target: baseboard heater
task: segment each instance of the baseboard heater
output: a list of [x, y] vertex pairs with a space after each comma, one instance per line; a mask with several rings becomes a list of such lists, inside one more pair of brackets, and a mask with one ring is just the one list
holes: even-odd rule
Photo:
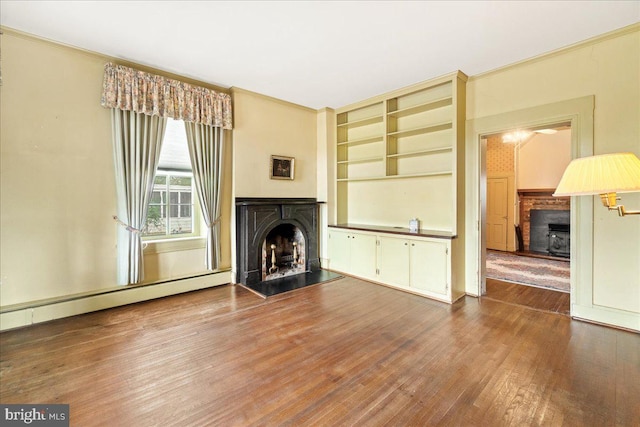
[[231, 283], [231, 273], [229, 269], [224, 271], [185, 278], [132, 286], [111, 288], [86, 294], [80, 294], [6, 307], [0, 309], [0, 331], [8, 330], [43, 322], [130, 304], [207, 288]]

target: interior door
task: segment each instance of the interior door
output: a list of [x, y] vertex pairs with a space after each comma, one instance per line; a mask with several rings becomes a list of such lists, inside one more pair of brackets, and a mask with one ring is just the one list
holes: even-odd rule
[[487, 241], [486, 243], [487, 249], [491, 249], [503, 251], [507, 250], [508, 203], [508, 178], [504, 177], [498, 178], [487, 178]]

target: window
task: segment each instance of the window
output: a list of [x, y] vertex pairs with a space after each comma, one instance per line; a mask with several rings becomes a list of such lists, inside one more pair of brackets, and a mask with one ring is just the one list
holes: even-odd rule
[[193, 199], [193, 177], [185, 173], [158, 171], [155, 178], [152, 196], [148, 209], [145, 236], [169, 236], [193, 234], [195, 228]]
[[196, 210], [194, 205], [195, 191], [183, 121], [168, 119], [160, 157], [159, 165], [154, 182], [153, 192], [148, 208], [146, 224], [143, 236], [146, 240], [176, 237], [187, 237], [197, 234], [199, 216], [196, 216]]

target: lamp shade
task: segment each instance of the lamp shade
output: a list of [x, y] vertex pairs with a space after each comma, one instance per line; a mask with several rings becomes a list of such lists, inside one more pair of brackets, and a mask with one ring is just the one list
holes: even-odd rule
[[590, 195], [607, 193], [640, 191], [640, 159], [632, 153], [614, 153], [574, 159], [567, 167], [556, 189], [554, 196]]

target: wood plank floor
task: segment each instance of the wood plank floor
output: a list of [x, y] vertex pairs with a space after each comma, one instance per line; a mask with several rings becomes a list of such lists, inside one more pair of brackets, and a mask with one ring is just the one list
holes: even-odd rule
[[5, 403], [70, 403], [71, 426], [349, 426], [353, 425], [424, 426], [432, 425], [515, 426], [543, 425], [590, 426], [637, 426], [640, 419], [640, 335], [572, 320], [568, 317], [492, 300], [467, 297], [452, 306], [352, 278], [346, 278], [263, 299], [240, 287], [225, 286], [60, 320], [0, 334], [0, 402]]
[[487, 278], [486, 281], [486, 294], [483, 298], [540, 310], [569, 315], [570, 313], [570, 294], [552, 290], [540, 288]]

